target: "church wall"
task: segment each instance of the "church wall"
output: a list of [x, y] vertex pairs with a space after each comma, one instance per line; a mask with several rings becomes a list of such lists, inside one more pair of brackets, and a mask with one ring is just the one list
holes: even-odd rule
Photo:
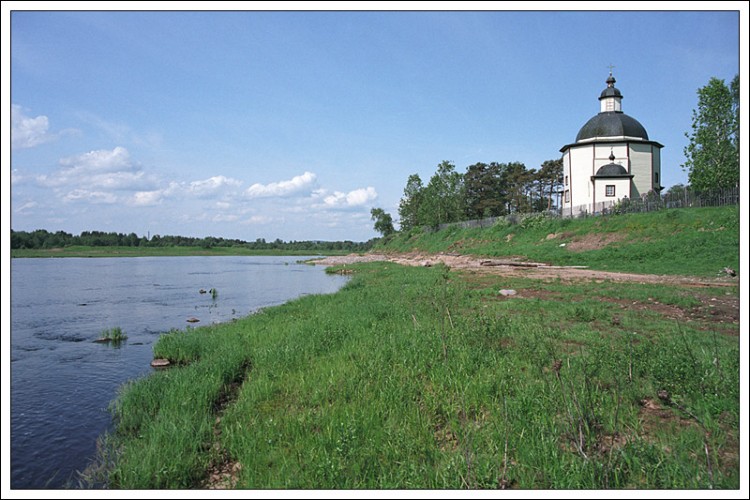
[[629, 168], [629, 151], [626, 143], [601, 143], [595, 145], [595, 166], [593, 174], [602, 166], [611, 163], [609, 158], [610, 154], [614, 154], [615, 158], [614, 163], [621, 164], [627, 171]]
[[574, 147], [569, 150], [570, 152], [571, 171], [569, 180], [571, 196], [571, 206], [583, 205], [589, 203], [593, 195], [590, 178], [594, 173], [594, 146], [586, 146], [584, 147]]
[[600, 102], [600, 112], [613, 112], [611, 111], [621, 112], [622, 108], [621, 99], [612, 98], [610, 99], [602, 99]]
[[610, 163], [609, 157], [611, 151], [615, 156], [615, 163], [620, 163], [627, 168], [628, 150], [627, 144], [618, 142], [604, 143], [597, 143], [595, 146], [597, 160], [604, 162], [597, 166], [599, 166]]
[[646, 144], [630, 143], [630, 150], [631, 168], [630, 173], [636, 175], [633, 179], [632, 198], [637, 198], [649, 192], [656, 185], [653, 181], [652, 149], [659, 150], [650, 144]]
[[[595, 183], [595, 189], [594, 187], [595, 196], [593, 201], [594, 205], [593, 212], [601, 212], [602, 209], [610, 207], [625, 196], [629, 197], [630, 185], [630, 179], [626, 178], [604, 179], [598, 178]], [[607, 186], [614, 186], [614, 196], [607, 196], [606, 190]]]
[[569, 196], [570, 182], [570, 151], [566, 150], [562, 157], [563, 161], [563, 193], [561, 199], [561, 205], [565, 207], [570, 205], [570, 200], [566, 197]]

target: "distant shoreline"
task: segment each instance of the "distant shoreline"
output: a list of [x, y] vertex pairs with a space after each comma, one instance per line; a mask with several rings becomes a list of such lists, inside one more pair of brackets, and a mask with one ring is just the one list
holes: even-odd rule
[[11, 258], [89, 258], [122, 257], [157, 257], [162, 256], [166, 257], [185, 256], [276, 256], [347, 255], [349, 251], [283, 250], [266, 249], [262, 250], [249, 249], [237, 247], [215, 247], [211, 248], [170, 246], [163, 247], [89, 246], [76, 246], [44, 249], [11, 249]]

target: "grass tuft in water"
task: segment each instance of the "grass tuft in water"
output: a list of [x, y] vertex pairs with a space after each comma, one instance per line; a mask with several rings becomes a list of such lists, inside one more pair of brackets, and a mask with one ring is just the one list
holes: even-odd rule
[[114, 327], [112, 328], [106, 329], [101, 332], [99, 339], [97, 339], [97, 342], [105, 342], [115, 344], [119, 344], [127, 338], [127, 336], [123, 330], [119, 327]]

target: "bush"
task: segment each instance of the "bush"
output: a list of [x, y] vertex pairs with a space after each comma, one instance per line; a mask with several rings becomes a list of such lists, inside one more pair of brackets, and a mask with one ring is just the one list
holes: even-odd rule
[[547, 215], [540, 213], [535, 214], [530, 214], [522, 218], [520, 225], [523, 229], [534, 229], [541, 228], [546, 226], [550, 223], [550, 219]]

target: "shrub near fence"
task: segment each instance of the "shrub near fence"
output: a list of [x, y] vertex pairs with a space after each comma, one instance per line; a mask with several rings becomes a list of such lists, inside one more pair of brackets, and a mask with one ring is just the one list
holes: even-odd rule
[[[698, 192], [688, 189], [672, 192], [659, 196], [653, 192], [638, 199], [623, 199], [598, 203], [592, 208], [591, 204], [575, 206], [570, 208], [531, 213], [515, 213], [503, 216], [441, 224], [435, 229], [440, 230], [452, 227], [467, 228], [487, 228], [499, 223], [518, 224], [528, 217], [584, 217], [594, 215], [612, 215], [628, 213], [638, 213], [673, 208], [685, 208], [712, 207], [738, 205], [740, 198], [740, 190], [738, 186], [734, 188], [705, 192]], [[426, 231], [430, 231], [434, 228], [424, 227]]]

